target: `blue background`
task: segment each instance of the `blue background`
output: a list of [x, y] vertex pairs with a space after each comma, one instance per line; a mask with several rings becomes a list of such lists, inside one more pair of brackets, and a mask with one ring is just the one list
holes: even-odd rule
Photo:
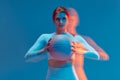
[[45, 80], [45, 77], [47, 69], [47, 59], [37, 63], [26, 63], [23, 58], [28, 49], [30, 48], [39, 36], [43, 33], [50, 33], [55, 31], [55, 27], [52, 21], [52, 13], [55, 8], [60, 5], [67, 7], [71, 7], [75, 8], [80, 16], [80, 24], [78, 28], [77, 26], [77, 31], [82, 34], [87, 35], [91, 37], [108, 53], [110, 57], [110, 61], [97, 61], [86, 59], [85, 60], [85, 70], [89, 80], [120, 80], [120, 61], [119, 63], [120, 49], [119, 48], [120, 42], [120, 0], [0, 0], [0, 80]]

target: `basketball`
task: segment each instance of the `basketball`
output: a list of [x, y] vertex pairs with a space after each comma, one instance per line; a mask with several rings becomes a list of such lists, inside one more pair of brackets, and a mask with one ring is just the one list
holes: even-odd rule
[[53, 37], [50, 43], [51, 43], [51, 47], [49, 51], [51, 56], [55, 58], [54, 59], [62, 60], [69, 59], [71, 56], [71, 46], [70, 42], [71, 44], [71, 40], [70, 36], [62, 34], [58, 35], [57, 35]]

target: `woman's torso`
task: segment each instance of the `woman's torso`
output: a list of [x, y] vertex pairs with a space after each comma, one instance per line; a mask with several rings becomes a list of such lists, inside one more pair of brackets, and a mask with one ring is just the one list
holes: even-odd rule
[[[78, 78], [77, 78], [75, 70], [73, 64], [74, 66], [75, 61], [74, 57], [75, 55], [72, 56], [72, 58], [65, 60], [56, 60], [53, 58], [49, 58], [52, 57], [48, 52], [48, 67], [47, 80], [60, 80], [58, 79], [62, 80], [60, 79], [65, 80], [78, 80]], [[50, 37], [52, 37], [56, 34], [54, 34]]]

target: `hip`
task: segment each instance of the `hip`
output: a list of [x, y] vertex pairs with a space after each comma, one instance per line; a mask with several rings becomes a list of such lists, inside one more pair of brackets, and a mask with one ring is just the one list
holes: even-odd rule
[[76, 74], [74, 70], [74, 67], [72, 65], [70, 66], [59, 68], [50, 67], [49, 65], [47, 75], [47, 80], [78, 80]]

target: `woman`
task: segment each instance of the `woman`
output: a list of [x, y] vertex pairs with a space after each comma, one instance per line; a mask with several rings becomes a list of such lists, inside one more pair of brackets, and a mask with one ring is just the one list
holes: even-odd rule
[[[51, 45], [51, 38], [52, 38], [56, 35], [62, 34], [70, 36], [72, 36], [71, 34], [67, 33], [67, 29], [69, 22], [70, 16], [69, 12], [66, 8], [62, 7], [58, 7], [54, 10], [53, 15], [53, 20], [56, 26], [56, 32], [48, 34], [42, 34], [35, 43], [30, 49], [25, 56], [26, 61], [35, 61], [36, 59], [37, 58], [43, 54], [46, 54], [47, 51], [48, 53], [47, 52], [48, 58], [48, 71], [46, 79], [49, 80], [79, 80], [74, 69], [74, 66], [73, 65], [75, 61], [74, 56], [74, 54], [72, 54], [72, 56], [65, 60], [65, 59], [63, 60], [59, 59], [59, 55], [57, 60], [51, 55], [49, 51], [50, 51]], [[76, 42], [71, 42], [72, 50], [73, 53], [84, 54], [87, 56], [86, 54], [88, 54], [86, 53], [92, 54], [98, 57], [94, 57], [98, 59], [99, 59], [99, 56], [95, 50], [80, 37], [79, 37], [73, 41], [75, 41]], [[82, 41], [82, 44], [79, 42]]]
[[[71, 8], [68, 8], [70, 16], [70, 21], [69, 19], [70, 22], [68, 26], [68, 27], [67, 31], [74, 36], [75, 39], [77, 37], [75, 36], [80, 36], [86, 40], [88, 44], [92, 46], [98, 53], [100, 56], [100, 60], [108, 60], [109, 58], [109, 57], [106, 52], [95, 43], [91, 38], [87, 36], [83, 36], [79, 35], [76, 31], [76, 27], [78, 26], [79, 18], [77, 17], [79, 17], [75, 9]], [[75, 55], [75, 60], [74, 65], [76, 73], [79, 79], [80, 80], [87, 80], [87, 78], [85, 74], [83, 66], [84, 64], [84, 55], [82, 55], [74, 53]]]

